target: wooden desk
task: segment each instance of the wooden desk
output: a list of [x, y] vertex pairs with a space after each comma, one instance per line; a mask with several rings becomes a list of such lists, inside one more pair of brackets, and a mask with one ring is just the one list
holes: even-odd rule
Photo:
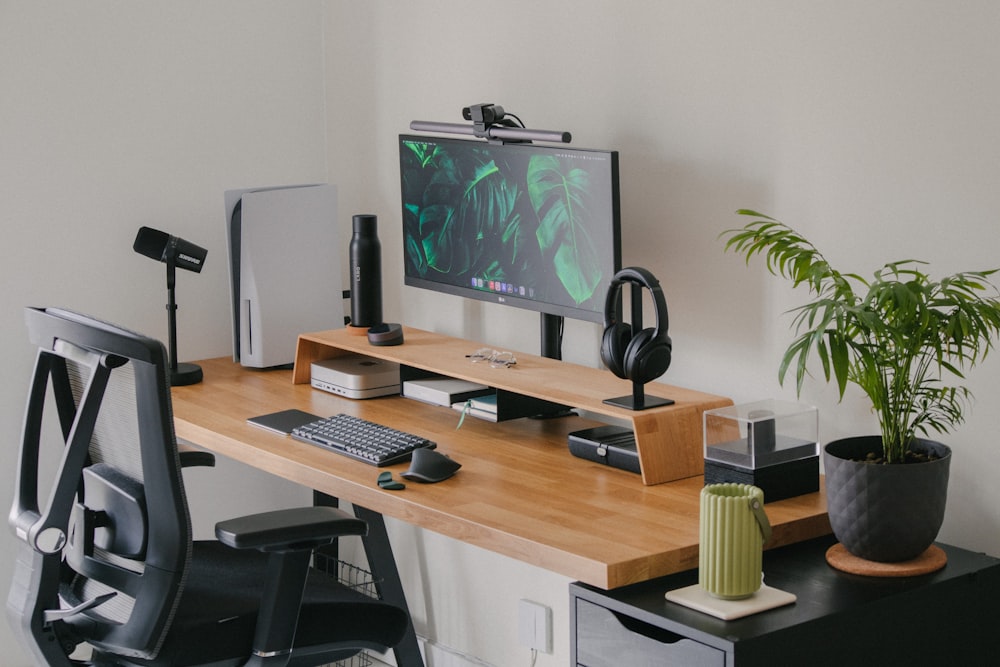
[[[176, 436], [196, 445], [368, 509], [537, 566], [606, 590], [697, 567], [700, 476], [652, 486], [642, 484], [639, 476], [576, 458], [567, 451], [567, 433], [599, 423], [579, 417], [545, 420], [519, 419], [496, 424], [468, 417], [457, 431], [458, 412], [398, 397], [354, 401], [313, 389], [307, 384], [293, 384], [291, 371], [246, 369], [226, 358], [201, 361], [205, 380], [200, 384], [172, 389]], [[385, 491], [375, 485], [379, 469], [246, 424], [248, 417], [295, 407], [322, 416], [343, 412], [429, 437], [464, 466], [455, 477], [433, 486], [409, 483], [404, 491]], [[788, 544], [830, 533], [822, 487], [820, 492], [769, 504], [765, 508], [774, 529], [769, 547]], [[388, 468], [397, 474], [408, 466], [402, 464]]]

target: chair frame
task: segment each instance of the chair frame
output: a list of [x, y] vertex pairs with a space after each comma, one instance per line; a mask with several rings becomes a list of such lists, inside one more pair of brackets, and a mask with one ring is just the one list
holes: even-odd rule
[[[20, 544], [8, 605], [8, 617], [37, 661], [56, 667], [86, 665], [154, 659], [168, 632], [181, 595], [192, 542], [189, 518], [180, 471], [184, 465], [212, 465], [215, 457], [205, 452], [178, 452], [174, 434], [165, 349], [160, 342], [67, 310], [28, 308], [25, 315], [30, 337], [38, 349], [25, 416], [10, 523]], [[215, 527], [218, 541], [235, 549], [255, 549], [268, 554], [266, 578], [251, 653], [233, 663], [258, 667], [317, 663], [318, 655], [345, 657], [363, 648], [384, 651], [391, 647], [364, 641], [337, 642], [292, 651], [297, 619], [313, 550], [348, 535], [366, 536], [368, 523], [334, 507], [306, 507], [262, 513], [221, 522]], [[154, 488], [177, 501], [168, 508], [157, 505], [156, 522], [143, 540], [125, 535], [114, 544], [147, 563], [140, 582], [136, 573], [91, 559], [95, 529], [116, 516], [122, 520], [145, 513], [144, 503], [98, 473], [87, 474], [91, 439], [111, 372], [129, 362], [133, 362], [144, 489]], [[119, 587], [135, 595], [135, 606], [127, 623], [107, 624], [95, 611], [115, 594], [98, 596], [71, 608], [60, 598], [60, 580], [69, 568], [79, 573], [110, 577]], [[50, 387], [64, 443], [53, 488], [44, 506], [40, 506], [38, 481], [43, 441], [43, 414]], [[90, 378], [77, 403], [71, 391], [66, 357], [90, 366]], [[83, 641], [95, 647], [93, 662], [74, 659], [68, 654]], [[99, 510], [87, 508], [82, 494], [98, 496]]]

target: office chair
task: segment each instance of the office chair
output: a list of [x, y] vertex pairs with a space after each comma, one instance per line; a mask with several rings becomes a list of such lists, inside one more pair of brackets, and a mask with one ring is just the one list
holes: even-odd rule
[[[20, 542], [8, 604], [8, 615], [36, 662], [47, 665], [206, 666], [314, 666], [347, 658], [366, 648], [383, 653], [399, 641], [410, 622], [406, 611], [338, 584], [332, 577], [309, 567], [312, 551], [346, 535], [365, 535], [367, 524], [333, 507], [310, 507], [270, 512], [219, 522], [215, 540], [193, 541], [181, 473], [182, 465], [213, 465], [211, 453], [178, 451], [174, 434], [166, 354], [162, 343], [70, 311], [28, 308], [25, 313], [31, 341], [39, 347], [24, 422], [13, 508], [9, 520]], [[55, 457], [43, 456], [52, 440], [58, 445]], [[39, 491], [48, 485], [47, 502], [40, 503]], [[55, 467], [51, 480], [41, 471]]]

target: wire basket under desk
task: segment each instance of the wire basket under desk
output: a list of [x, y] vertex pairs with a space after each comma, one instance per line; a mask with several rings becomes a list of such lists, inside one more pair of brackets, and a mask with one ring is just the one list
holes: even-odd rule
[[[373, 599], [380, 599], [377, 584], [371, 572], [366, 569], [340, 559], [333, 555], [318, 550], [314, 555], [313, 567], [334, 577], [344, 586], [359, 592]], [[374, 664], [373, 659], [366, 651], [362, 652], [348, 659], [332, 663], [332, 667], [370, 667]]]

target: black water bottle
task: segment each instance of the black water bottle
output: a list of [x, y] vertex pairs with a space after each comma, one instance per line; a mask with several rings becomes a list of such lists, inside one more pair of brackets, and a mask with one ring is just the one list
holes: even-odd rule
[[377, 234], [377, 216], [370, 214], [353, 215], [353, 233], [349, 248], [349, 259], [351, 279], [351, 325], [357, 327], [370, 327], [382, 323], [381, 270], [381, 249]]

